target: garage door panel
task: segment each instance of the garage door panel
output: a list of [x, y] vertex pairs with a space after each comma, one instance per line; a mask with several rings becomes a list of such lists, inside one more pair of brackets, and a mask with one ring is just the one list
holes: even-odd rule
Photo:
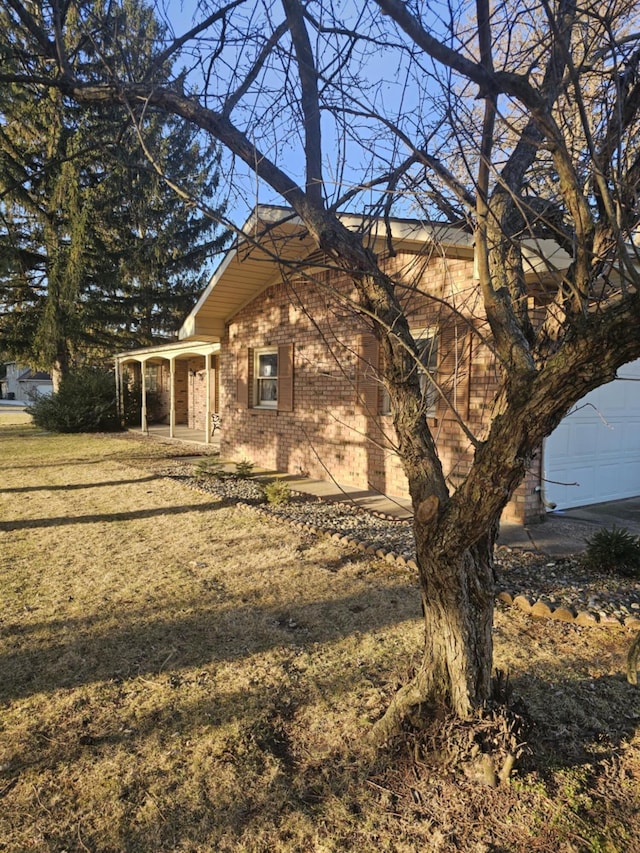
[[[621, 369], [619, 375], [628, 378], [615, 381], [592, 392], [583, 399], [576, 409], [565, 418], [544, 444], [545, 492], [547, 500], [556, 504], [559, 508], [583, 505], [640, 495], [640, 382], [628, 381], [633, 378], [640, 378], [640, 360]], [[564, 485], [575, 482], [579, 484], [575, 486]]]
[[620, 430], [620, 442], [622, 451], [627, 454], [632, 458], [640, 459], [640, 452], [638, 431], [640, 430], [640, 425], [629, 423], [625, 423]]

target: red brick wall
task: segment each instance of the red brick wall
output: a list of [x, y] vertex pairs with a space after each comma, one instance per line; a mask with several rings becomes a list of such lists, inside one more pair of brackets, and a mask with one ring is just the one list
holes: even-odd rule
[[188, 365], [187, 360], [176, 360], [175, 365], [175, 412], [176, 424], [184, 425], [188, 424], [189, 398], [188, 390], [189, 388]]
[[[333, 297], [326, 283], [346, 296], [354, 297], [350, 283], [336, 273], [321, 273], [319, 287], [307, 280], [274, 284], [248, 305], [229, 322], [220, 355], [220, 410], [223, 418], [222, 455], [238, 460], [245, 458], [262, 467], [336, 481], [363, 489], [372, 488], [392, 496], [407, 496], [407, 481], [393, 446], [395, 438], [390, 416], [374, 417], [358, 391], [362, 374], [361, 343], [371, 331], [348, 309], [348, 304]], [[492, 355], [469, 331], [469, 322], [449, 310], [445, 315], [440, 302], [411, 294], [405, 302], [412, 329], [437, 328], [439, 335], [439, 379], [446, 397], [474, 435], [481, 437], [486, 425], [495, 384], [495, 367]], [[477, 327], [486, 323], [479, 310], [471, 260], [433, 258], [427, 263], [416, 256], [400, 255], [389, 262], [389, 272], [401, 276], [420, 267], [422, 291], [445, 297]], [[292, 412], [251, 408], [253, 389], [253, 362], [248, 350], [294, 343], [294, 403]], [[454, 488], [467, 473], [472, 457], [471, 444], [446, 401], [439, 400], [428, 422], [437, 442], [449, 484]], [[504, 515], [520, 522], [539, 499], [531, 482], [523, 486]], [[238, 401], [238, 380], [243, 372], [247, 376], [249, 405]]]
[[[206, 418], [206, 373], [204, 357], [193, 357], [187, 361], [188, 405], [188, 427], [196, 430], [204, 430]], [[217, 401], [216, 392], [216, 368], [217, 360], [213, 358], [210, 382], [211, 396], [211, 412], [217, 411], [216, 405]]]

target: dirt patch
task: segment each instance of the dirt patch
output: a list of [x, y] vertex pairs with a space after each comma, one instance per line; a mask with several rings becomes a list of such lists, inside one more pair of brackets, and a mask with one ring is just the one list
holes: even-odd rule
[[[640, 833], [640, 693], [624, 680], [624, 658], [630, 631], [537, 622], [513, 610], [495, 614], [496, 665], [509, 674], [510, 699], [527, 714], [527, 747], [510, 782], [494, 788], [470, 774], [438, 745], [435, 728], [407, 734], [375, 757], [363, 747], [364, 735], [413, 665], [422, 634], [414, 574], [337, 543], [312, 536], [157, 475], [156, 469], [176, 449], [148, 441], [104, 437], [44, 436], [29, 428], [0, 429], [2, 477], [0, 655], [0, 850], [19, 851], [312, 851], [635, 851]], [[461, 731], [446, 743], [464, 742]]]

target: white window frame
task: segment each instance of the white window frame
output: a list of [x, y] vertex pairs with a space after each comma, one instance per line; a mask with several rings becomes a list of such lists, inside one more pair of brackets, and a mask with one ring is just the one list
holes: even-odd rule
[[[427, 343], [431, 341], [428, 363], [422, 362], [428, 373], [435, 380], [437, 375], [438, 367], [439, 334], [437, 328], [430, 327], [415, 329], [410, 329], [410, 333], [418, 345], [423, 341]], [[423, 398], [426, 405], [426, 417], [432, 418], [436, 417], [436, 406], [438, 395], [435, 385], [428, 378], [424, 371], [420, 371], [419, 380]], [[381, 406], [381, 415], [386, 416], [391, 415], [390, 398], [386, 388], [383, 384]]]
[[161, 390], [160, 373], [161, 364], [155, 362], [145, 362], [145, 379], [146, 391], [153, 393], [157, 393]]
[[[278, 403], [278, 346], [271, 346], [254, 349], [253, 358], [253, 408], [266, 409], [277, 409]], [[260, 377], [259, 373], [260, 357], [266, 355], [275, 356], [276, 362], [276, 374], [265, 377]], [[260, 386], [266, 380], [275, 380], [276, 386], [276, 399], [272, 400], [261, 400]]]

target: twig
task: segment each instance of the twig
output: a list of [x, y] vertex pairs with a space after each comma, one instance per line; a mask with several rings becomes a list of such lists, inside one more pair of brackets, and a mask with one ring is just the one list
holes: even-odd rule
[[169, 653], [161, 665], [158, 671], [162, 671], [167, 663], [173, 655], [177, 652], [177, 648], [173, 648]]
[[17, 775], [8, 781], [0, 790], [0, 799], [13, 788], [18, 782], [19, 776]]
[[157, 810], [163, 823], [166, 823], [166, 818], [158, 802], [156, 797], [153, 795], [149, 789], [145, 788], [145, 792], [149, 797], [151, 799]]
[[51, 817], [52, 815], [51, 811], [43, 804], [39, 796], [39, 793], [35, 785], [31, 785], [34, 792], [36, 800], [40, 807]]
[[393, 794], [394, 792], [390, 789], [384, 787], [376, 783], [371, 780], [366, 780], [368, 784], [385, 793], [389, 794]]
[[89, 847], [86, 846], [83, 841], [81, 836], [80, 827], [80, 821], [78, 821], [77, 832], [78, 840], [83, 849], [88, 853], [92, 853], [92, 852]]

